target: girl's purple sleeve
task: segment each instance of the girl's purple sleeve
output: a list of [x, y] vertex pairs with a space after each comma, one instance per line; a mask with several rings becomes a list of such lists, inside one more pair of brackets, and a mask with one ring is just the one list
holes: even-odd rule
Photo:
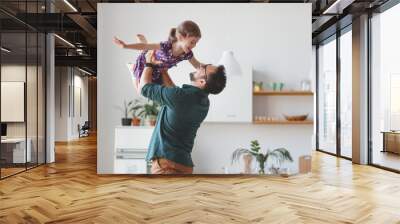
[[161, 42], [160, 43], [160, 50], [164, 52], [168, 52], [172, 47], [172, 46], [171, 42], [167, 41], [163, 41]]

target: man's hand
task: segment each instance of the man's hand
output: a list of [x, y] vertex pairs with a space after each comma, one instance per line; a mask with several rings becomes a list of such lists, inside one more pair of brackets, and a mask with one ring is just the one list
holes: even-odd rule
[[165, 69], [164, 68], [161, 72], [162, 79], [163, 81], [163, 85], [169, 87], [174, 87], [175, 85], [171, 78], [170, 77], [167, 70]]
[[[153, 68], [151, 67], [145, 67], [142, 73], [142, 74], [139, 85], [139, 92], [141, 92], [144, 85], [145, 85], [148, 83], [152, 83], [152, 78]], [[151, 50], [146, 53], [145, 58], [146, 63], [149, 63], [155, 65], [162, 63], [158, 61], [156, 61], [153, 50]]]
[[157, 61], [155, 58], [155, 55], [154, 50], [151, 50], [147, 52], [145, 57], [146, 59], [146, 63], [150, 63], [154, 65], [158, 65], [161, 64], [161, 61]]

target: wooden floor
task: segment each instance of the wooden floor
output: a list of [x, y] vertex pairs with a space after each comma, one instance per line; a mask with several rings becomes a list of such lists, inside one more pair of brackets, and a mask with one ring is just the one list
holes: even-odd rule
[[67, 144], [57, 144], [56, 163], [40, 167], [0, 181], [0, 223], [165, 223], [211, 223], [215, 224], [238, 223], [368, 223], [378, 224], [400, 223], [400, 175], [372, 167], [353, 165], [348, 161], [320, 153], [313, 154], [313, 173], [308, 175], [300, 175], [287, 178], [279, 177], [145, 177], [125, 176], [100, 176], [96, 174], [96, 139], [92, 137]]
[[21, 172], [26, 170], [25, 167], [23, 168], [1, 168], [1, 177], [5, 177]]

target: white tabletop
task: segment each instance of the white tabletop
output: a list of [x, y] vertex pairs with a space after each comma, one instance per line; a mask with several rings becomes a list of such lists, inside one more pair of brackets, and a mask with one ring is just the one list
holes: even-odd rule
[[[1, 143], [18, 143], [25, 142], [25, 138], [8, 138], [4, 139], [1, 139]], [[30, 141], [30, 138], [27, 138], [27, 141]]]
[[154, 126], [116, 126], [116, 128], [121, 129], [154, 129]]

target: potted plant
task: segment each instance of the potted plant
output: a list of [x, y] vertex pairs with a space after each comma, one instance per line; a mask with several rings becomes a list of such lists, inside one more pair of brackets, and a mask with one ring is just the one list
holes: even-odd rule
[[139, 114], [139, 116], [141, 116], [146, 119], [151, 126], [155, 126], [156, 120], [156, 118], [159, 112], [159, 104], [153, 101], [150, 101], [150, 102], [143, 105]]
[[279, 167], [272, 167], [272, 170], [276, 170], [277, 173], [278, 171], [280, 166], [284, 161], [288, 161], [293, 162], [293, 160], [291, 156], [289, 151], [284, 148], [279, 148], [272, 150], [268, 150], [264, 155], [261, 151], [261, 148], [257, 140], [253, 140], [255, 141], [251, 141], [251, 145], [250, 150], [248, 149], [243, 148], [239, 148], [234, 151], [232, 155], [232, 163], [239, 160], [239, 158], [243, 155], [250, 155], [256, 158], [257, 161], [259, 165], [259, 174], [265, 174], [265, 164], [269, 158], [274, 159], [278, 166]]
[[140, 126], [141, 122], [141, 119], [139, 114], [143, 106], [140, 102], [140, 101], [136, 99], [135, 101], [131, 101], [129, 105], [130, 109], [129, 110], [132, 114], [133, 116], [131, 120], [131, 125], [136, 126]]
[[132, 102], [127, 103], [125, 99], [124, 102], [123, 108], [118, 106], [116, 106], [116, 108], [122, 111], [124, 116], [121, 120], [122, 127], [123, 126], [129, 126], [131, 122], [131, 118], [128, 117], [129, 108], [129, 104]]

